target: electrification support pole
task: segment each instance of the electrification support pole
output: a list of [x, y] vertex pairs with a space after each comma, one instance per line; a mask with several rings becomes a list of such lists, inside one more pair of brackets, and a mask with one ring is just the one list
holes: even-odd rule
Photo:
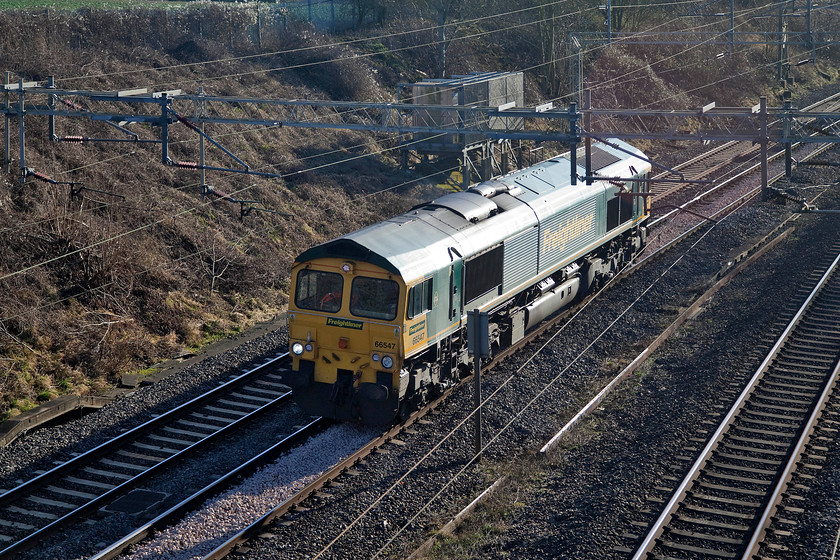
[[[570, 172], [571, 176], [570, 179], [571, 185], [577, 185], [577, 143], [572, 141], [571, 145], [570, 156], [571, 168]], [[577, 137], [577, 103], [571, 102], [569, 106], [569, 111], [570, 117], [569, 124], [570, 132]]]
[[482, 448], [482, 441], [481, 424], [482, 418], [481, 401], [481, 358], [490, 358], [489, 325], [489, 314], [478, 309], [468, 311], [467, 316], [468, 353], [473, 357], [474, 365], [474, 393], [475, 427], [475, 455], [480, 455]]
[[461, 190], [464, 191], [468, 190], [470, 183], [471, 177], [470, 166], [470, 162], [468, 150], [465, 143], [462, 148], [462, 173]]
[[[199, 157], [200, 169], [200, 178], [202, 195], [206, 192], [206, 187], [205, 153], [205, 124], [202, 120], [201, 124], [200, 145], [200, 153]], [[198, 113], [203, 119], [204, 115], [204, 102], [202, 99]], [[204, 94], [203, 86], [200, 86], [198, 94], [203, 97]]]
[[607, 0], [607, 45], [611, 44], [612, 29], [611, 6], [611, 0]]
[[19, 131], [19, 147], [20, 181], [22, 186], [25, 182], [26, 175], [25, 158], [25, 140], [24, 117], [25, 112], [24, 91], [24, 83], [22, 78], [21, 78], [18, 85], [19, 97], [18, 109]]
[[[55, 107], [55, 97], [51, 94], [49, 97], [49, 105], [51, 113], [48, 118], [48, 132], [50, 140], [56, 140], [57, 137], [55, 133], [55, 117], [54, 113]], [[47, 87], [51, 89], [55, 89], [55, 84], [53, 76], [49, 76], [47, 82]]]
[[[462, 147], [463, 160], [462, 183], [462, 190], [467, 191], [471, 183], [471, 162], [467, 144], [467, 134], [460, 133], [456, 136]], [[457, 106], [463, 107], [465, 103], [465, 89], [462, 84], [457, 91]], [[458, 119], [458, 128], [461, 129], [465, 127], [466, 122], [465, 117], [465, 113], [461, 111], [457, 111]], [[443, 22], [440, 29], [443, 29]], [[445, 61], [443, 67], [445, 71]], [[440, 76], [443, 77], [443, 71]], [[444, 42], [441, 39], [441, 44]]]
[[585, 163], [586, 185], [591, 185], [592, 183], [591, 140], [591, 123], [592, 119], [591, 112], [591, 90], [587, 89], [584, 93], [584, 126], [586, 135], [585, 138]]
[[262, 14], [261, 5], [259, 2], [257, 5], [257, 36], [258, 47], [261, 51], [263, 47], [262, 34]]
[[492, 165], [492, 153], [493, 149], [490, 141], [485, 141], [482, 146], [481, 179], [482, 181], [486, 181], [492, 178], [493, 174]]
[[763, 196], [766, 200], [768, 193], [768, 146], [767, 125], [768, 121], [767, 98], [763, 95], [760, 99], [759, 112], [760, 110], [760, 130], [761, 164], [761, 184]]
[[[5, 116], [5, 149], [4, 170], [7, 175], [10, 171], [10, 165], [11, 161], [10, 156], [10, 123], [9, 112], [10, 106], [8, 89], [5, 92], [5, 107], [6, 111]], [[11, 72], [6, 70], [5, 75], [5, 84], [10, 85]]]
[[728, 55], [730, 59], [733, 53], [734, 43], [734, 30], [735, 26], [734, 5], [734, 0], [730, 0], [730, 27], [728, 33], [729, 44], [728, 49]]
[[815, 64], [815, 51], [812, 33], [812, 0], [807, 0], [806, 6], [807, 18], [807, 30], [806, 47], [810, 52], [810, 62]]
[[582, 102], [582, 66], [583, 62], [582, 57], [582, 45], [578, 37], [573, 34], [569, 34], [569, 65], [570, 91], [575, 95], [578, 102]]
[[166, 93], [163, 93], [160, 98], [161, 112], [161, 130], [162, 152], [162, 163], [166, 166], [170, 160], [168, 154], [168, 115], [167, 111], [168, 105], [168, 98]]
[[783, 120], [783, 138], [785, 154], [785, 169], [786, 177], [790, 178], [792, 174], [792, 152], [791, 143], [789, 138], [791, 129], [791, 122], [790, 111], [792, 108], [791, 95], [791, 91], [784, 91], [784, 104], [783, 106], [785, 113]]
[[475, 430], [474, 434], [475, 450], [475, 454], [478, 455], [481, 453], [482, 445], [482, 439], [481, 424], [482, 420], [481, 399], [481, 358], [478, 353], [473, 356], [474, 366], [474, 395], [475, 421]]
[[783, 34], [783, 22], [784, 2], [779, 2], [778, 23], [777, 27], [778, 39], [778, 47], [777, 76], [777, 80], [783, 80], [783, 58], [784, 50], [783, 45], [784, 41]]

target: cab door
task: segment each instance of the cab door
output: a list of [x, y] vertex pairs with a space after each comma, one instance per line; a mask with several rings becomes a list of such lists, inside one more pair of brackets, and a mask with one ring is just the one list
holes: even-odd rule
[[450, 303], [449, 308], [449, 320], [450, 324], [460, 324], [463, 313], [463, 300], [462, 296], [463, 278], [463, 260], [456, 258], [451, 264], [449, 272], [449, 299]]

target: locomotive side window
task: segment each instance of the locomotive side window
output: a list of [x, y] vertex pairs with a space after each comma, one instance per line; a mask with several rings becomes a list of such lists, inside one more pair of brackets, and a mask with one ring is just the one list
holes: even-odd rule
[[408, 302], [407, 315], [409, 319], [413, 318], [432, 309], [433, 288], [433, 279], [429, 278], [422, 283], [415, 286], [410, 289], [408, 297]]
[[396, 317], [396, 313], [399, 293], [399, 287], [396, 282], [391, 280], [366, 277], [355, 277], [351, 289], [351, 299], [350, 310], [353, 315], [377, 319], [392, 320]]
[[613, 229], [619, 225], [619, 202], [617, 197], [607, 200], [607, 232]]
[[306, 269], [298, 272], [295, 294], [295, 302], [298, 308], [330, 312], [334, 313], [340, 309], [341, 305], [343, 286], [343, 277], [335, 273]]

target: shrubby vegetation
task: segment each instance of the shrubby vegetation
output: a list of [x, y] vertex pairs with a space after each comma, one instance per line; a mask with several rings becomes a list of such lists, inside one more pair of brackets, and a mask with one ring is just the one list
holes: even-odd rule
[[[26, 165], [59, 181], [79, 181], [91, 189], [71, 199], [68, 187], [29, 179], [21, 186], [16, 165], [0, 179], [0, 418], [65, 393], [97, 392], [114, 383], [120, 374], [141, 369], [277, 314], [288, 302], [288, 271], [295, 255], [310, 245], [395, 214], [432, 195], [429, 185], [394, 188], [412, 178], [401, 170], [393, 139], [355, 132], [289, 129], [213, 129], [226, 147], [254, 168], [286, 175], [282, 180], [213, 172], [207, 179], [217, 190], [264, 202], [275, 213], [254, 212], [240, 220], [238, 205], [202, 197], [197, 173], [161, 165], [159, 147], [147, 144], [58, 144], [48, 140], [45, 120], [27, 116]], [[443, 0], [355, 0], [349, 30], [333, 36], [277, 11], [278, 4], [170, 3], [158, 10], [146, 2], [123, 2], [125, 8], [107, 9], [0, 11], [0, 51], [13, 79], [42, 80], [54, 75], [58, 88], [109, 90], [142, 87], [235, 96], [378, 101], [395, 101], [397, 83], [476, 71], [526, 69], [526, 100], [533, 104], [556, 98], [565, 104], [569, 90], [566, 37], [570, 31], [602, 31], [603, 13], [580, 0], [568, 3]], [[683, 47], [615, 46], [598, 49], [582, 57], [596, 106], [682, 108], [717, 100], [722, 105], [754, 104], [759, 93], [775, 93], [771, 71], [750, 72], [772, 60], [772, 53], [752, 49], [720, 60], [711, 46], [676, 56]], [[637, 30], [672, 20], [667, 13], [651, 6], [619, 15], [616, 29]], [[114, 137], [114, 130], [97, 123], [59, 119], [60, 135]], [[197, 138], [183, 127], [172, 127], [173, 158], [196, 159]], [[823, 82], [833, 67], [810, 65], [798, 71], [801, 84]], [[722, 74], [740, 77], [721, 86], [717, 81]], [[216, 152], [214, 164], [230, 163]], [[342, 164], [347, 157], [368, 155]], [[483, 17], [505, 11], [505, 17]]]

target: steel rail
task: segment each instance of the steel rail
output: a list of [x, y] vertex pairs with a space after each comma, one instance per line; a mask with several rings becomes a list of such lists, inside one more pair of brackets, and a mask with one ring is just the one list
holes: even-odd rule
[[[257, 376], [266, 368], [286, 358], [287, 354], [272, 359], [222, 385], [98, 446], [86, 453], [56, 467], [0, 496], [0, 506], [8, 505], [46, 485], [67, 475], [117, 450], [140, 437], [181, 417], [184, 413], [202, 405]], [[102, 506], [183, 458], [246, 424], [255, 417], [291, 400], [291, 392], [287, 392], [214, 432], [91, 500], [85, 503], [23, 538], [0, 550], [0, 559], [4, 559], [37, 545], [39, 540], [75, 523], [81, 517]]]
[[809, 441], [830, 397], [840, 373], [840, 362], [838, 362], [821, 394], [816, 406], [805, 427], [794, 449], [791, 459], [786, 466], [762, 516], [741, 560], [750, 560], [759, 550], [760, 545], [765, 536], [777, 508], [788, 486], [793, 473]]
[[[759, 162], [731, 177], [726, 179], [721, 183], [698, 195], [667, 213], [660, 216], [652, 220], [648, 225], [649, 229], [657, 226], [665, 220], [678, 213], [682, 212], [687, 208], [702, 201], [712, 194], [724, 188], [750, 174], [755, 172], [762, 164]], [[813, 151], [799, 161], [806, 161], [828, 149], [831, 145], [827, 145]], [[784, 149], [770, 156], [767, 161], [773, 161], [784, 154]], [[785, 173], [781, 173], [776, 175], [767, 182], [770, 184], [775, 183]], [[759, 186], [755, 191], [760, 191], [761, 187]], [[803, 145], [797, 144], [798, 148]]]
[[319, 417], [246, 462], [211, 483], [147, 523], [110, 545], [93, 556], [88, 560], [109, 560], [118, 556], [127, 548], [148, 538], [152, 533], [180, 520], [188, 513], [194, 510], [203, 502], [232, 485], [235, 480], [249, 476], [257, 470], [273, 461], [285, 452], [326, 428], [331, 422], [323, 418]]
[[767, 355], [736, 401], [688, 472], [662, 512], [633, 556], [633, 560], [640, 560], [648, 555], [653, 549], [659, 537], [676, 512], [679, 505], [687, 493], [688, 489], [708, 462], [733, 420], [738, 414], [776, 356], [813, 301], [836, 269], [840, 260], [839, 254], [794, 316]]
[[[741, 141], [730, 141], [719, 145], [706, 152], [698, 155], [674, 167], [674, 171], [681, 172], [699, 163], [712, 156], [741, 144]], [[654, 193], [654, 201], [661, 199], [682, 189], [687, 183], [681, 183], [660, 193]], [[673, 174], [671, 171], [666, 171], [653, 176], [652, 182]], [[696, 179], [699, 177], [695, 175], [690, 179]]]
[[[450, 388], [440, 397], [422, 409], [418, 410], [405, 421], [372, 440], [357, 451], [338, 463], [314, 480], [299, 492], [286, 500], [240, 531], [218, 547], [203, 557], [201, 560], [217, 560], [225, 557], [236, 547], [253, 537], [273, 520], [293, 510], [301, 503], [323, 487], [327, 486], [337, 477], [366, 457], [388, 443], [398, 435], [441, 405], [460, 384]], [[468, 382], [472, 376], [463, 379], [462, 383]]]
[[[677, 207], [673, 210], [652, 220], [648, 226], [651, 229], [664, 220], [692, 205], [697, 203], [712, 193], [734, 181], [753, 172], [762, 165], [759, 162], [695, 197], [695, 198]], [[732, 141], [723, 144], [693, 158], [675, 168], [677, 170], [681, 170], [702, 160], [744, 142], [740, 141]], [[804, 108], [810, 110], [819, 106], [831, 103], [840, 99], [840, 93], [837, 93]], [[806, 161], [827, 150], [830, 144], [826, 145], [807, 154], [801, 161]], [[654, 201], [660, 200], [681, 190], [676, 187], [654, 196]], [[768, 157], [768, 161], [774, 161], [785, 154], [785, 148]], [[807, 144], [803, 142], [794, 142], [791, 147], [804, 148]], [[743, 155], [755, 151], [755, 147], [750, 147], [738, 155]], [[769, 183], [775, 182], [781, 175], [777, 175]], [[662, 173], [653, 178], [664, 176], [668, 173]], [[769, 126], [781, 121], [775, 121], [767, 125]], [[717, 168], [727, 164], [722, 163]], [[816, 137], [816, 132], [811, 136]]]
[[719, 272], [718, 280], [681, 312], [674, 321], [660, 333], [654, 341], [650, 344], [604, 386], [599, 393], [595, 396], [582, 408], [539, 450], [539, 454], [544, 454], [552, 450], [561, 439], [568, 433], [583, 419], [589, 416], [604, 399], [608, 395], [620, 384], [634, 372], [679, 328], [687, 321], [726, 284], [744, 269], [789, 236], [793, 229], [791, 228], [780, 234], [775, 230], [763, 238], [744, 254], [750, 255], [744, 259], [730, 267], [724, 275]]

